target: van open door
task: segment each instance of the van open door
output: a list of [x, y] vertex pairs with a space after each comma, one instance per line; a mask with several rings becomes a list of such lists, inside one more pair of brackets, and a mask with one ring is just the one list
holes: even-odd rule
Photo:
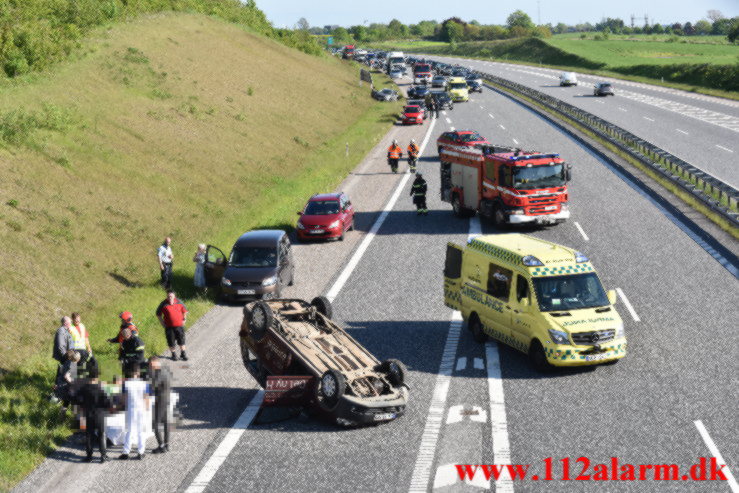
[[447, 246], [444, 274], [444, 297], [445, 305], [455, 310], [461, 310], [461, 295], [460, 291], [461, 285], [461, 280], [463, 251], [463, 247], [449, 242]]
[[221, 250], [214, 246], [208, 244], [206, 251], [206, 259], [204, 267], [206, 282], [207, 286], [218, 286], [225, 271], [227, 264], [227, 259], [225, 255]]

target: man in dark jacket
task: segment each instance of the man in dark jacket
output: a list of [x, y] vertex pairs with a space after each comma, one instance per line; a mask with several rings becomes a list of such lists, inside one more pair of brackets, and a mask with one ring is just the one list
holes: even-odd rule
[[[151, 388], [155, 399], [153, 411], [152, 415], [153, 419], [152, 427], [158, 444], [158, 447], [151, 452], [153, 453], [163, 453], [169, 451], [169, 413], [170, 401], [171, 379], [170, 373], [168, 368], [162, 368], [161, 362], [157, 356], [153, 356], [149, 361]], [[162, 425], [164, 435], [163, 440], [160, 431], [160, 425]]]
[[427, 185], [421, 173], [417, 173], [416, 178], [412, 185], [410, 194], [413, 198], [413, 201], [417, 208], [417, 214], [419, 215], [428, 213], [426, 202]]
[[96, 364], [88, 367], [89, 381], [83, 385], [78, 392], [76, 397], [83, 409], [86, 420], [86, 461], [90, 463], [93, 459], [93, 454], [94, 444], [97, 444], [101, 455], [101, 464], [108, 460], [107, 454], [105, 430], [105, 416], [107, 411], [111, 406], [110, 400], [98, 381], [99, 371]]
[[145, 344], [137, 335], [134, 335], [130, 329], [127, 328], [123, 330], [123, 341], [121, 344], [120, 358], [124, 369], [126, 369], [135, 363], [139, 365], [145, 361], [144, 354]]

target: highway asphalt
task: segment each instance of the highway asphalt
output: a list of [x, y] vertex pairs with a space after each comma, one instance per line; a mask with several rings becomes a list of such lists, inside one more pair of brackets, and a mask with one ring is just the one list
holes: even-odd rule
[[[543, 459], [553, 457], [555, 479], [560, 477], [561, 458], [571, 457], [573, 479], [581, 470], [574, 460], [584, 455], [594, 464], [617, 458], [623, 464], [678, 464], [682, 473], [700, 457], [711, 457], [714, 444], [736, 476], [739, 471], [739, 444], [737, 440], [739, 284], [736, 278], [656, 207], [650, 196], [541, 117], [494, 91], [486, 90], [437, 119], [419, 166], [429, 183], [429, 216], [417, 216], [409, 198], [410, 181], [405, 181], [399, 197], [374, 235], [368, 233], [404, 176], [387, 174], [384, 150], [395, 135], [405, 145], [411, 136], [419, 140], [431, 122], [412, 128], [395, 127], [342, 186], [360, 210], [356, 231], [342, 243], [296, 245], [297, 267], [296, 286], [285, 295], [308, 297], [327, 292], [362, 243], [370, 240], [334, 301], [335, 319], [381, 360], [395, 356], [409, 367], [410, 398], [407, 415], [391, 423], [360, 429], [341, 429], [303, 415], [277, 422], [277, 412], [265, 412], [245, 430], [208, 482], [198, 485], [200, 491], [409, 491], [412, 485], [427, 491], [475, 491], [489, 486], [483, 479], [464, 484], [448, 473], [450, 464], [499, 464], [509, 451], [511, 464], [531, 464], [530, 474], [543, 475]], [[532, 369], [525, 355], [495, 343], [476, 344], [442, 303], [443, 259], [447, 242], [463, 243], [471, 232], [495, 233], [495, 228], [483, 221], [454, 218], [449, 205], [440, 202], [436, 137], [448, 129], [476, 129], [494, 143], [560, 153], [574, 168], [569, 190], [572, 218], [564, 225], [522, 231], [579, 249], [589, 255], [607, 289], [619, 288], [622, 294], [616, 307], [625, 322], [630, 354], [616, 365], [541, 375]], [[237, 336], [241, 307], [217, 306], [189, 332], [191, 361], [174, 365], [183, 402], [184, 425], [172, 436], [173, 452], [139, 461], [83, 464], [80, 444], [72, 442], [48, 458], [16, 491], [187, 491], [212, 459], [228, 431], [256, 393], [256, 384], [242, 367]], [[497, 491], [731, 491], [726, 483], [682, 481], [526, 481], [500, 487]], [[710, 437], [708, 444], [695, 421], [700, 421]]]
[[[637, 135], [739, 189], [739, 102], [710, 96], [628, 81], [583, 74], [577, 74], [579, 86], [559, 87], [559, 76], [563, 71], [539, 67], [447, 57], [428, 57], [453, 64], [458, 64], [481, 72], [490, 73], [535, 89], [592, 113]], [[612, 83], [616, 93], [615, 97], [593, 97], [593, 83], [606, 81]]]

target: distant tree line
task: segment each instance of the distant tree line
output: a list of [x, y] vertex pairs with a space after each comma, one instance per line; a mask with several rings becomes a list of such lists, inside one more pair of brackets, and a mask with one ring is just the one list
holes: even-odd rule
[[387, 24], [377, 23], [347, 27], [331, 26], [307, 28], [313, 34], [333, 35], [335, 43], [362, 43], [392, 40], [405, 40], [418, 39], [450, 42], [496, 40], [531, 36], [547, 38], [555, 34], [577, 32], [600, 32], [600, 39], [607, 38], [609, 34], [671, 34], [681, 36], [722, 35], [734, 43], [739, 37], [739, 17], [726, 18], [717, 10], [708, 10], [707, 19], [701, 19], [695, 22], [675, 23], [662, 25], [658, 23], [632, 27], [619, 18], [607, 18], [595, 24], [585, 23], [570, 25], [564, 23], [540, 25], [536, 25], [526, 13], [521, 10], [517, 10], [508, 16], [505, 25], [484, 25], [475, 20], [465, 21], [458, 17], [453, 17], [440, 22], [433, 20], [425, 20], [415, 24], [404, 24], [395, 18]]

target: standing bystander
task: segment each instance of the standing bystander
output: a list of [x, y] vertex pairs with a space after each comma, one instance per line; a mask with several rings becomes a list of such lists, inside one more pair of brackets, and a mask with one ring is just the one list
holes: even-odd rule
[[156, 315], [165, 330], [165, 334], [172, 356], [173, 361], [177, 361], [176, 349], [176, 345], [180, 346], [181, 352], [180, 356], [182, 360], [187, 361], [185, 342], [185, 335], [184, 328], [188, 311], [184, 305], [177, 299], [174, 291], [170, 290], [167, 293], [167, 298], [161, 302], [156, 311]]
[[69, 349], [66, 354], [65, 361], [60, 366], [56, 381], [55, 389], [56, 395], [62, 402], [60, 413], [64, 416], [73, 396], [72, 393], [73, 384], [77, 377], [77, 364], [80, 359], [79, 353]]
[[[151, 390], [154, 397], [153, 421], [152, 426], [158, 445], [158, 447], [151, 452], [155, 453], [163, 453], [169, 451], [169, 416], [170, 398], [171, 380], [170, 373], [168, 368], [163, 368], [161, 362], [156, 355], [149, 359], [150, 372]], [[164, 437], [160, 433], [160, 425], [162, 425]]]
[[207, 248], [205, 244], [199, 244], [198, 249], [196, 253], [193, 258], [193, 262], [197, 265], [195, 266], [194, 279], [194, 286], [199, 289], [205, 292], [207, 291], [207, 287], [206, 283], [204, 266], [206, 261], [206, 248]]
[[124, 460], [128, 459], [132, 446], [133, 439], [136, 438], [137, 444], [138, 459], [143, 459], [145, 452], [145, 418], [147, 409], [149, 405], [148, 390], [148, 384], [139, 378], [139, 365], [135, 363], [130, 368], [130, 372], [131, 378], [125, 379], [123, 386], [123, 393], [125, 397], [126, 417], [126, 431], [123, 449], [123, 454], [119, 456], [119, 459]]
[[107, 454], [105, 428], [104, 424], [106, 412], [111, 406], [110, 400], [98, 380], [99, 374], [99, 370], [96, 363], [91, 363], [88, 368], [89, 381], [82, 386], [78, 393], [77, 398], [83, 409], [86, 421], [86, 461], [91, 462], [93, 458], [93, 454], [94, 444], [97, 444], [101, 455], [101, 464], [108, 460]]
[[74, 311], [71, 315], [72, 324], [70, 327], [70, 335], [71, 333], [73, 343], [72, 348], [73, 349], [80, 354], [80, 361], [78, 365], [78, 371], [83, 369], [82, 367], [87, 364], [88, 360], [92, 357], [92, 352], [89, 340], [89, 335], [84, 324], [82, 324], [80, 314]]
[[163, 242], [159, 247], [157, 253], [160, 268], [161, 278], [161, 283], [164, 289], [171, 289], [172, 264], [173, 260], [173, 255], [171, 247], [171, 237], [166, 237]]

